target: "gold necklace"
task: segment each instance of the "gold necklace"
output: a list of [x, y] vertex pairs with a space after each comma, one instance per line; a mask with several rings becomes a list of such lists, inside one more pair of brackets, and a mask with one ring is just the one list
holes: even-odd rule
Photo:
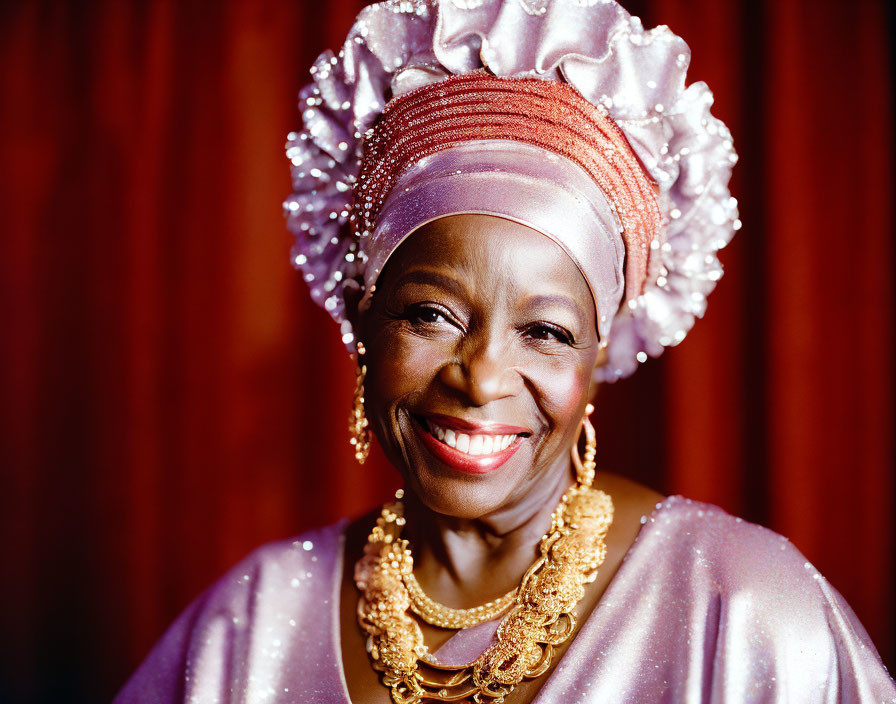
[[457, 609], [440, 604], [427, 595], [419, 584], [414, 574], [410, 572], [401, 576], [409, 594], [411, 610], [427, 623], [441, 628], [452, 629], [465, 629], [492, 620], [509, 609], [514, 602], [518, 589], [515, 588], [501, 597], [478, 606], [465, 609]]
[[[515, 599], [517, 588], [496, 599], [479, 606], [463, 609], [452, 608], [439, 603], [427, 595], [420, 585], [412, 570], [406, 574], [402, 573], [401, 577], [407, 589], [410, 602], [410, 609], [428, 624], [447, 629], [465, 629], [492, 620], [509, 609]], [[386, 523], [396, 522], [398, 526], [404, 524], [403, 507], [400, 500], [403, 496], [403, 489], [396, 493], [397, 502], [391, 506], [385, 506], [381, 516]]]
[[594, 580], [606, 554], [605, 537], [613, 519], [613, 505], [610, 496], [580, 482], [566, 491], [552, 517], [551, 527], [539, 543], [539, 557], [522, 578], [509, 611], [497, 629], [496, 641], [471, 663], [461, 667], [440, 665], [428, 654], [418, 622], [408, 613], [413, 605], [406, 579], [413, 571], [413, 558], [407, 541], [399, 538], [404, 521], [399, 492], [396, 503], [385, 506], [370, 535], [363, 556], [355, 568], [355, 581], [361, 593], [357, 608], [360, 627], [368, 634], [367, 647], [374, 668], [382, 673], [382, 680], [396, 704], [416, 704], [425, 700], [447, 701], [502, 702], [520, 681], [541, 676], [550, 666], [554, 649], [570, 637], [575, 627], [574, 608], [584, 595], [584, 585]]

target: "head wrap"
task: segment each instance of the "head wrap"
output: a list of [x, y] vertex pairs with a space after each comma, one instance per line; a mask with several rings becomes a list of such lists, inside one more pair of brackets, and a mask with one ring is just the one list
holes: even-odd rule
[[353, 332], [344, 317], [343, 285], [352, 277], [365, 282], [365, 301], [389, 256], [414, 228], [444, 215], [473, 212], [497, 215], [528, 225], [556, 241], [577, 265], [592, 290], [602, 344], [608, 344], [609, 363], [595, 372], [600, 381], [629, 375], [641, 361], [680, 341], [705, 309], [706, 297], [722, 274], [716, 254], [739, 226], [735, 202], [726, 188], [735, 156], [728, 129], [708, 113], [713, 98], [704, 83], [683, 86], [689, 52], [684, 42], [663, 26], [647, 32], [615, 2], [571, 0], [407, 0], [375, 4], [362, 11], [339, 55], [322, 54], [312, 70], [315, 81], [300, 93], [305, 129], [290, 134], [286, 152], [292, 163], [294, 193], [284, 203], [290, 229], [297, 237], [291, 254], [317, 301], [342, 325], [343, 341], [353, 347]]

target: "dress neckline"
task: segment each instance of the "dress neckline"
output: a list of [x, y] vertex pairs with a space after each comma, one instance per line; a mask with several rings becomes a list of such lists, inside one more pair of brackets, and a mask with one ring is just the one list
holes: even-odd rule
[[[334, 569], [333, 606], [330, 611], [332, 637], [330, 640], [333, 650], [331, 661], [336, 671], [336, 676], [342, 687], [343, 704], [352, 704], [345, 675], [342, 654], [341, 631], [341, 586], [344, 578], [346, 530], [349, 523], [348, 519], [343, 519], [337, 524], [339, 532], [339, 552]], [[656, 504], [651, 512], [641, 516], [641, 527], [622, 559], [616, 572], [611, 579], [600, 599], [587, 618], [580, 625], [563, 657], [570, 655], [576, 647], [576, 642], [582, 631], [602, 613], [602, 607], [623, 573], [626, 564], [638, 546], [649, 525], [655, 524], [657, 518], [668, 505], [685, 498], [679, 495], [672, 495], [664, 498]], [[547, 678], [530, 704], [542, 704], [544, 694], [548, 689], [555, 674], [555, 669]], [[443, 646], [452, 640], [448, 639]]]

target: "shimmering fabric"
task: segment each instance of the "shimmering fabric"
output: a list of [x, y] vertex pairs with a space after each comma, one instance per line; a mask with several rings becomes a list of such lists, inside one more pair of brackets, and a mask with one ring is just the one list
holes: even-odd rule
[[[502, 211], [519, 219], [534, 213], [542, 225], [541, 229], [566, 249], [587, 252], [575, 262], [586, 276], [604, 269], [599, 253], [593, 253], [587, 240], [594, 236], [589, 209], [539, 215], [537, 210], [551, 211], [553, 187], [563, 189], [568, 177], [574, 184], [582, 180], [580, 174], [559, 174], [550, 157], [559, 156], [594, 181], [597, 201], [609, 201], [620, 225], [609, 231], [619, 232], [625, 247], [625, 300], [635, 300], [645, 289], [651, 252], [658, 258], [662, 228], [657, 186], [649, 179], [622, 132], [603, 106], [593, 106], [566, 83], [529, 78], [503, 78], [479, 72], [451, 77], [400, 95], [388, 103], [378, 123], [365, 137], [360, 174], [354, 192], [352, 227], [362, 239], [361, 249], [369, 254], [387, 245], [390, 250], [370, 259], [386, 259], [399, 242], [376, 237], [380, 211], [387, 196], [393, 199], [393, 211], [403, 207], [413, 211], [421, 221], [433, 220], [441, 212], [479, 212], [483, 206], [477, 197], [469, 203], [468, 189], [478, 193], [487, 187], [488, 197]], [[488, 144], [492, 140], [537, 147], [541, 155], [524, 161], [517, 170], [531, 183], [545, 182], [545, 196], [523, 198], [516, 183], [490, 177], [493, 167], [488, 160], [476, 168], [475, 151], [467, 150], [466, 156], [484, 182], [465, 190], [465, 171], [457, 169], [455, 183], [439, 192], [436, 212], [428, 213], [420, 206], [415, 192], [394, 187], [407, 168], [415, 167], [417, 183], [427, 180], [427, 168], [419, 163], [442, 151], [473, 142]], [[608, 338], [610, 323], [619, 305], [618, 298], [612, 308], [597, 306], [603, 313], [602, 339]], [[376, 279], [375, 261], [368, 261], [364, 276], [367, 290]], [[588, 280], [592, 291], [609, 288], [613, 283]], [[507, 158], [497, 177], [514, 167], [513, 161]], [[570, 227], [567, 221], [577, 216], [578, 227]]]
[[[651, 514], [604, 595], [535, 699], [538, 704], [628, 702], [803, 702], [810, 703], [896, 702], [896, 689], [861, 624], [839, 594], [785, 538], [705, 504], [671, 496]], [[272, 544], [255, 551], [192, 604], [171, 627], [117, 697], [114, 704], [255, 702], [349, 702], [341, 661], [338, 609], [345, 521], [290, 541]], [[440, 657], [471, 655], [488, 641], [458, 634], [437, 652]]]
[[684, 84], [690, 56], [688, 46], [665, 26], [648, 31], [613, 0], [390, 0], [363, 8], [340, 51], [321, 54], [312, 69], [313, 80], [300, 94], [303, 127], [288, 136], [287, 155], [292, 165], [293, 192], [284, 204], [288, 227], [296, 238], [291, 258], [310, 288], [312, 298], [340, 322], [344, 343], [353, 350], [355, 334], [345, 316], [344, 287], [349, 280], [368, 280], [366, 256], [349, 223], [359, 172], [364, 136], [375, 126], [390, 99], [450, 78], [485, 71], [496, 76], [567, 83], [588, 102], [605, 110], [624, 135], [650, 179], [658, 185], [663, 226], [661, 235], [651, 242], [650, 266], [644, 291], [607, 315], [614, 316], [607, 354], [610, 362], [595, 369], [598, 381], [611, 381], [632, 373], [639, 363], [682, 341], [706, 306], [706, 298], [722, 274], [717, 254], [740, 226], [735, 202], [727, 188], [736, 155], [729, 130], [710, 113], [712, 94], [704, 83]]

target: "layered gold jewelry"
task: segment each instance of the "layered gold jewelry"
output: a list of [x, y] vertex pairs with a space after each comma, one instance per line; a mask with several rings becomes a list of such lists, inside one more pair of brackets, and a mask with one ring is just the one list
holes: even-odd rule
[[[486, 605], [469, 609], [450, 609], [428, 598], [413, 577], [413, 557], [407, 540], [400, 538], [404, 520], [401, 490], [396, 495], [396, 501], [386, 505], [371, 532], [363, 556], [355, 566], [355, 581], [361, 593], [357, 611], [360, 627], [367, 635], [367, 647], [374, 669], [382, 673], [382, 680], [396, 704], [414, 704], [425, 701], [462, 701], [501, 703], [520, 681], [537, 677], [549, 669], [555, 649], [572, 635], [576, 622], [573, 610], [584, 594], [584, 585], [594, 580], [606, 554], [605, 537], [614, 517], [611, 497], [581, 480], [593, 477], [594, 437], [586, 416], [583, 424], [586, 434], [585, 461], [579, 460], [577, 448], [572, 451], [579, 481], [565, 492], [553, 514], [550, 528], [539, 543], [537, 558], [516, 590]], [[499, 616], [505, 599], [510, 607], [497, 629], [496, 641], [474, 661], [461, 667], [443, 665], [426, 649], [421, 630], [411, 611], [433, 625], [452, 623], [445, 628], [464, 628], [490, 619], [482, 617], [484, 610]]]
[[479, 606], [466, 609], [457, 609], [440, 604], [425, 594], [412, 572], [402, 576], [408, 592], [411, 610], [427, 623], [434, 626], [447, 629], [465, 629], [492, 620], [508, 610], [514, 602], [518, 588], [514, 588], [503, 596]]
[[360, 340], [357, 344], [357, 353], [356, 386], [353, 398], [353, 404], [349, 419], [350, 443], [353, 447], [356, 460], [363, 465], [369, 455], [370, 443], [370, 436], [369, 423], [365, 413], [364, 402], [364, 384], [368, 367], [362, 363], [362, 358], [366, 351]]

